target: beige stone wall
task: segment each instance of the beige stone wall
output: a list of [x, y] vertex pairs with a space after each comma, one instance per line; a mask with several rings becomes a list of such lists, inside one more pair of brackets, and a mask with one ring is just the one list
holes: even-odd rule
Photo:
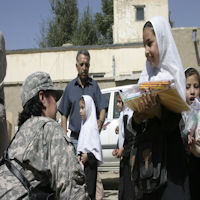
[[[12, 83], [21, 82], [31, 73], [38, 71], [43, 71], [48, 72], [51, 76], [53, 80], [70, 80], [74, 78], [77, 74], [76, 65], [76, 59], [77, 49], [74, 50], [72, 46], [71, 48], [60, 48], [42, 49], [44, 50], [39, 49], [23, 51], [20, 50], [16, 51], [8, 51], [7, 56], [7, 74], [5, 78], [5, 83]], [[90, 69], [90, 73], [105, 73], [105, 77], [108, 78], [113, 77], [113, 64], [115, 65], [115, 75], [120, 76], [126, 74], [132, 75], [132, 71], [141, 71], [142, 67], [143, 67], [145, 62], [144, 49], [142, 43], [137, 45], [131, 45], [117, 46], [111, 45], [107, 47], [100, 46], [98, 47], [91, 46], [87, 48], [89, 51], [91, 56]], [[115, 58], [115, 62], [113, 63], [113, 57]]]
[[[138, 0], [113, 0], [114, 4], [114, 20], [113, 33], [114, 43], [126, 43], [142, 41], [142, 32], [143, 26], [147, 20], [156, 15], [163, 16], [168, 20], [168, 0], [142, 0], [144, 1]], [[142, 21], [136, 21], [136, 10], [135, 6], [144, 6], [144, 20]]]
[[182, 62], [184, 68], [186, 68], [190, 66], [197, 68], [200, 71], [199, 69], [200, 67], [198, 64], [197, 58], [198, 56], [196, 54], [195, 45], [193, 39], [196, 39], [194, 38], [193, 37], [193, 30], [196, 30], [197, 32], [197, 39], [196, 37], [198, 48], [198, 55], [200, 52], [200, 46], [199, 42], [200, 38], [200, 28], [194, 27], [190, 27], [192, 28], [173, 28], [172, 30], [173, 36], [177, 46]]

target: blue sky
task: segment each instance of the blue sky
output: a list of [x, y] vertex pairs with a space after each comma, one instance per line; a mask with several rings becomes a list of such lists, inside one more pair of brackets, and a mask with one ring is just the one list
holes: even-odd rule
[[[6, 49], [9, 50], [16, 49], [20, 49], [37, 48], [37, 44], [36, 40], [40, 35], [40, 26], [42, 19], [46, 20], [47, 18], [51, 16], [51, 11], [49, 3], [49, 0], [0, 0], [0, 29], [3, 33], [6, 41]], [[196, 26], [200, 27], [200, 0], [169, 0], [169, 9], [171, 12], [171, 17], [174, 22], [175, 27], [191, 27]], [[78, 5], [82, 12], [86, 7], [89, 4], [93, 13], [101, 10], [101, 0], [78, 0]]]

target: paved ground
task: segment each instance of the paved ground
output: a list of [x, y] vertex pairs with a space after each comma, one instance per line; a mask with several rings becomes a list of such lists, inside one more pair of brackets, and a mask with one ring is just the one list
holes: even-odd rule
[[103, 200], [117, 200], [118, 198], [118, 190], [119, 176], [119, 172], [100, 172], [100, 176], [102, 180], [102, 182], [104, 186], [104, 196]]
[[105, 190], [104, 192], [104, 196], [103, 200], [117, 200], [118, 198], [118, 190]]

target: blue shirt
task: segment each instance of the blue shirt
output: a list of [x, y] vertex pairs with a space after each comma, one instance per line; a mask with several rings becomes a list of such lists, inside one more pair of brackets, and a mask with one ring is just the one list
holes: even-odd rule
[[70, 114], [69, 123], [69, 128], [72, 132], [72, 136], [78, 139], [79, 134], [81, 126], [81, 122], [80, 111], [79, 101], [82, 95], [90, 95], [93, 99], [96, 107], [97, 115], [97, 117], [102, 109], [107, 109], [108, 105], [104, 97], [101, 92], [99, 87], [96, 81], [91, 78], [88, 78], [86, 85], [82, 88], [79, 82], [78, 77], [68, 83], [63, 94], [58, 110], [61, 114], [61, 115], [65, 115], [67, 118]]

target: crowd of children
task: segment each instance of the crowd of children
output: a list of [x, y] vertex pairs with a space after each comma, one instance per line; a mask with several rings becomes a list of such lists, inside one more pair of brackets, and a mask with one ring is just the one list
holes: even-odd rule
[[[119, 124], [115, 131], [119, 134], [118, 145], [113, 151], [112, 155], [120, 159], [119, 198], [121, 200], [137, 199], [144, 200], [194, 200], [198, 199], [198, 183], [200, 176], [200, 158], [193, 154], [190, 147], [194, 144], [198, 146], [198, 141], [195, 140], [195, 135], [188, 134], [187, 141], [183, 143], [182, 133], [180, 127], [180, 122], [184, 114], [173, 112], [161, 104], [158, 95], [149, 88], [149, 92], [142, 96], [140, 103], [143, 108], [139, 111], [129, 111], [122, 101], [120, 94], [117, 94], [117, 106], [120, 113]], [[150, 81], [172, 81], [181, 98], [190, 106], [200, 94], [200, 77], [198, 71], [193, 68], [188, 69], [184, 72], [179, 54], [172, 35], [170, 26], [166, 19], [162, 17], [153, 17], [144, 25], [143, 32], [143, 39], [145, 51], [146, 63], [139, 80], [138, 84]], [[90, 161], [90, 156], [95, 164], [94, 173], [96, 175], [97, 165], [97, 161], [102, 161], [101, 147], [98, 130], [96, 122], [90, 132], [86, 124], [89, 119], [89, 113], [85, 119], [81, 113], [83, 119], [79, 145], [84, 141], [88, 141], [82, 148], [78, 147], [79, 160], [84, 163], [84, 169], [88, 180], [93, 178], [89, 175], [93, 170], [86, 171], [87, 165]], [[80, 101], [80, 109], [89, 107], [87, 97], [84, 95]], [[82, 131], [88, 134], [97, 134], [96, 141], [92, 141], [89, 135], [90, 140], [85, 139], [86, 136], [82, 136]], [[88, 123], [91, 128], [95, 120]], [[90, 145], [96, 143], [95, 147]], [[92, 151], [93, 147], [97, 150]], [[85, 148], [91, 146], [91, 149]], [[84, 156], [86, 152], [87, 156]]]

